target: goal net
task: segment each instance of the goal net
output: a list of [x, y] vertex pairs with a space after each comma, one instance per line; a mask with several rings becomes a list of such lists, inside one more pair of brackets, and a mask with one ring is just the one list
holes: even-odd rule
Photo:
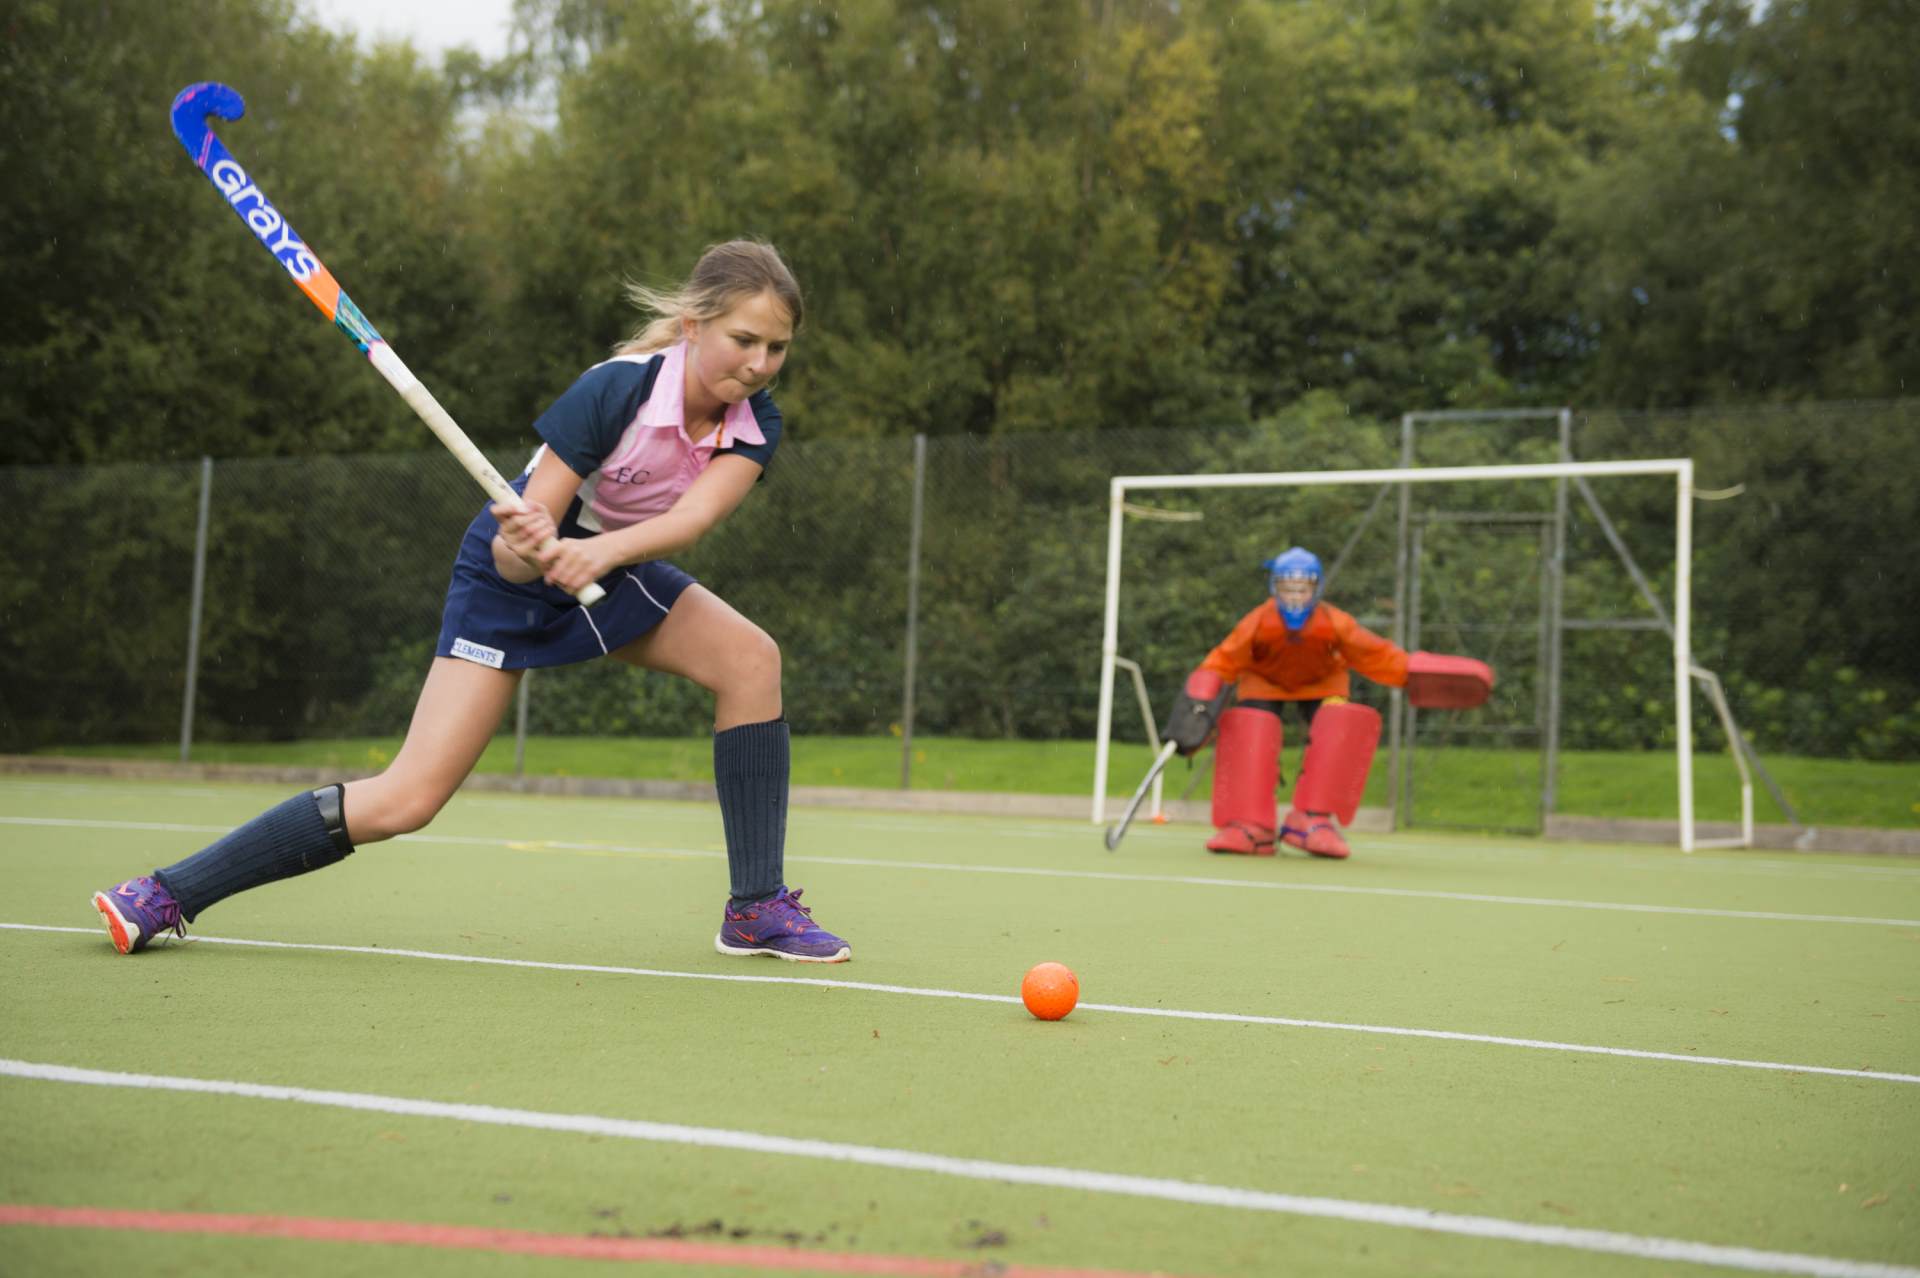
[[[1387, 719], [1374, 789], [1394, 826], [1451, 824], [1538, 831], [1554, 806], [1564, 663], [1588, 661], [1581, 635], [1609, 628], [1637, 652], [1620, 670], [1595, 670], [1591, 677], [1619, 682], [1642, 720], [1657, 701], [1663, 717], [1647, 736], [1673, 752], [1680, 848], [1703, 846], [1694, 820], [1692, 683], [1705, 674], [1690, 663], [1693, 462], [1677, 458], [1194, 475], [1135, 475], [1111, 479], [1092, 820], [1106, 821], [1115, 740], [1132, 740], [1134, 712], [1116, 698], [1116, 671], [1145, 678], [1164, 697], [1265, 591], [1258, 564], [1291, 543], [1313, 548], [1327, 566], [1323, 597], [1404, 647], [1479, 657], [1495, 667], [1500, 681], [1488, 706], [1472, 712], [1415, 711], [1399, 693], [1354, 677], [1354, 699], [1376, 705]], [[1630, 495], [1641, 550], [1663, 582], [1657, 597], [1601, 510], [1594, 492]], [[1569, 511], [1584, 496], [1598, 520], [1585, 525], [1589, 570], [1569, 572]], [[1289, 720], [1287, 756], [1297, 760], [1298, 727]]]

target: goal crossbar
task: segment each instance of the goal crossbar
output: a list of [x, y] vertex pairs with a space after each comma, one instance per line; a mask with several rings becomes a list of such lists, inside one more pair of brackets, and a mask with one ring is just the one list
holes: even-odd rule
[[1107, 563], [1092, 821], [1104, 824], [1118, 635], [1122, 532], [1128, 493], [1151, 489], [1177, 489], [1450, 483], [1481, 480], [1544, 480], [1636, 476], [1670, 476], [1675, 484], [1675, 572], [1671, 629], [1679, 815], [1679, 847], [1688, 853], [1696, 847], [1692, 776], [1691, 680], [1693, 667], [1690, 653], [1693, 463], [1689, 458], [1498, 465], [1208, 474], [1115, 476], [1110, 481]]

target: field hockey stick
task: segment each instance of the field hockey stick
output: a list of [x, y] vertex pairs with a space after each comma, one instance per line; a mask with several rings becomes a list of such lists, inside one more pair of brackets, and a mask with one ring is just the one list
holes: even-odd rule
[[[241, 118], [246, 108], [239, 92], [219, 82], [199, 82], [180, 91], [171, 108], [172, 128], [193, 161], [310, 300], [345, 333], [494, 501], [524, 510], [525, 503], [371, 325], [312, 250], [300, 238], [207, 125], [208, 115], [231, 121]], [[574, 595], [584, 606], [598, 602], [606, 593], [592, 581]], [[550, 537], [539, 547], [542, 551], [558, 543]]]
[[1151, 785], [1164, 769], [1178, 748], [1178, 741], [1168, 740], [1162, 746], [1152, 765], [1134, 793], [1120, 817], [1105, 833], [1105, 846], [1110, 852], [1116, 849], [1143, 803]]

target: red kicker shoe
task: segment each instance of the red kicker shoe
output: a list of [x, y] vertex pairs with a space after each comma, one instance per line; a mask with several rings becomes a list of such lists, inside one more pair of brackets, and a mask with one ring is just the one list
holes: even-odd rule
[[1273, 831], [1243, 822], [1233, 822], [1217, 830], [1204, 846], [1211, 852], [1257, 856], [1273, 856], [1275, 852]]
[[1332, 859], [1346, 859], [1352, 851], [1333, 823], [1328, 813], [1303, 813], [1296, 809], [1290, 809], [1283, 823], [1280, 836], [1281, 842], [1316, 856]]

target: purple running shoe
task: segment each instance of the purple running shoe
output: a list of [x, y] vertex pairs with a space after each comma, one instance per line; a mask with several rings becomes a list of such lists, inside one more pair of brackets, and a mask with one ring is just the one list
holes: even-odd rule
[[724, 912], [723, 923], [714, 943], [719, 953], [736, 956], [771, 955], [788, 961], [830, 963], [848, 961], [852, 954], [847, 943], [814, 923], [809, 908], [800, 904], [801, 890], [783, 888], [768, 900], [737, 904], [730, 900]]
[[185, 937], [186, 931], [179, 905], [163, 886], [150, 877], [142, 876], [122, 883], [110, 891], [95, 893], [91, 901], [105, 921], [116, 949], [124, 955], [141, 950], [162, 933], [171, 930], [176, 936]]

